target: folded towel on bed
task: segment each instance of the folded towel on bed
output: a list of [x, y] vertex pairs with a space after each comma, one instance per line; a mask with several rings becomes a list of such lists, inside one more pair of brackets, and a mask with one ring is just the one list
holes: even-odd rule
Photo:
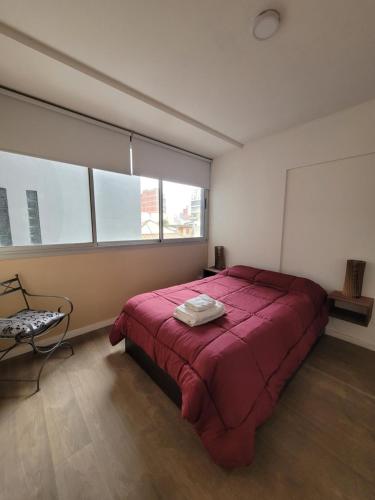
[[186, 308], [187, 308], [192, 311], [204, 311], [214, 306], [216, 301], [211, 297], [205, 294], [201, 294], [197, 296], [187, 300], [185, 303]]
[[192, 311], [187, 308], [185, 304], [178, 306], [175, 310], [173, 316], [177, 319], [191, 326], [196, 326], [204, 324], [214, 320], [220, 317], [225, 314], [225, 309], [224, 304], [216, 300], [213, 305], [207, 310], [198, 312]]

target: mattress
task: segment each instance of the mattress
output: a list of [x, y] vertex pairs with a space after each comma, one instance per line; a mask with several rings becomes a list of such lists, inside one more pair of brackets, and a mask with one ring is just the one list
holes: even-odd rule
[[[234, 266], [214, 276], [184, 284], [137, 295], [126, 302], [110, 333], [110, 340], [113, 345], [128, 337], [142, 349], [154, 362], [174, 379], [180, 388], [182, 396], [182, 416], [192, 424], [212, 458], [219, 465], [229, 468], [251, 464], [254, 456], [254, 436], [256, 428], [271, 415], [283, 387], [305, 358], [328, 322], [327, 294], [319, 285], [307, 279], [245, 266]], [[226, 315], [214, 321], [197, 327], [190, 327], [173, 317], [174, 307], [203, 292], [225, 304]]]

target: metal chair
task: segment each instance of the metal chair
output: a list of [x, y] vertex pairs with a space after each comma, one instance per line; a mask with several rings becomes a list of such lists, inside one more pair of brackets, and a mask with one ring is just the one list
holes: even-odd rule
[[[17, 292], [21, 293], [26, 306], [27, 307], [5, 318], [0, 318], [0, 340], [6, 339], [14, 342], [10, 346], [0, 350], [0, 361], [11, 351], [17, 346], [23, 344], [28, 344], [32, 347], [34, 354], [42, 354], [46, 356], [41, 365], [36, 379], [22, 380], [12, 379], [0, 381], [14, 382], [19, 381], [36, 382], [37, 385], [36, 392], [40, 390], [40, 380], [43, 369], [48, 360], [59, 347], [70, 347], [72, 356], [74, 352], [72, 345], [64, 339], [68, 330], [70, 320], [70, 316], [73, 310], [73, 304], [68, 298], [60, 296], [38, 295], [29, 293], [22, 285], [18, 273], [12, 278], [0, 283], [0, 299], [6, 295]], [[64, 301], [69, 308], [69, 312], [62, 312], [62, 305], [55, 311], [30, 309], [28, 297], [49, 298], [60, 299]], [[65, 328], [58, 341], [50, 345], [45, 346], [35, 344], [35, 338], [48, 333], [62, 323], [66, 319]]]

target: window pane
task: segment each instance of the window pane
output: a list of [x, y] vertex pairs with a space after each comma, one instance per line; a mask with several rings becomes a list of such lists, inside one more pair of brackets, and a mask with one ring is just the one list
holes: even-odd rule
[[163, 181], [163, 239], [203, 237], [202, 211], [203, 189], [196, 187], [175, 183], [167, 181]]
[[99, 242], [146, 240], [152, 240], [159, 239], [159, 182], [155, 179], [133, 176], [98, 170], [93, 170], [94, 182], [95, 204], [97, 236]]
[[[10, 224], [12, 244], [18, 246], [37, 244], [49, 245], [55, 244], [92, 242], [90, 200], [88, 178], [88, 168], [0, 151], [0, 187], [6, 190]], [[0, 196], [0, 233], [5, 231], [5, 209], [4, 197]], [[6, 243], [1, 237], [0, 245], [5, 247]]]

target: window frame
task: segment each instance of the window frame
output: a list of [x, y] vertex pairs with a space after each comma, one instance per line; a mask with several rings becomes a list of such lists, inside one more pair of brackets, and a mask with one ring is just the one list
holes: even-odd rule
[[209, 190], [202, 187], [201, 208], [201, 222], [203, 229], [202, 236], [186, 238], [163, 238], [163, 179], [158, 179], [159, 185], [159, 238], [147, 240], [127, 240], [98, 242], [97, 237], [94, 186], [93, 168], [86, 166], [88, 173], [88, 184], [90, 205], [91, 223], [92, 241], [83, 243], [63, 243], [48, 245], [49, 244], [14, 246], [0, 246], [0, 260], [16, 258], [26, 258], [36, 256], [62, 255], [76, 253], [81, 253], [109, 249], [115, 249], [147, 245], [156, 246], [180, 245], [207, 242], [208, 238], [208, 202]]

